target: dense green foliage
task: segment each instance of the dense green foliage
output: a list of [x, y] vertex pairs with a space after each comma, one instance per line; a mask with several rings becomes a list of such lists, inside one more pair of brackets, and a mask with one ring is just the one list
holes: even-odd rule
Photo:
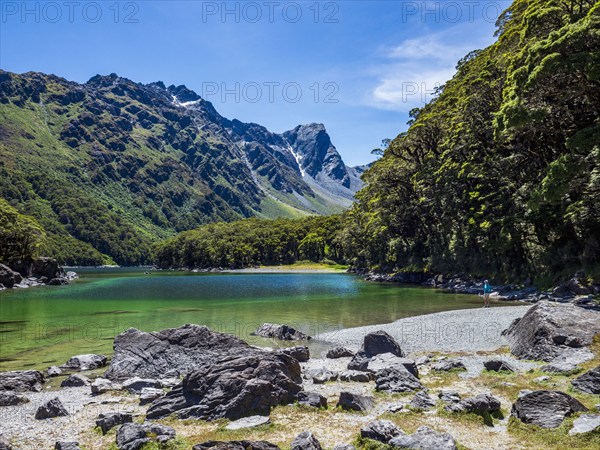
[[269, 265], [292, 264], [298, 261], [309, 261], [320, 262], [324, 260], [340, 261], [344, 259], [340, 244], [336, 238], [340, 227], [340, 216], [317, 216], [303, 219], [282, 219], [270, 220], [250, 219], [227, 223], [218, 223], [207, 225], [191, 231], [185, 232], [159, 245], [156, 252], [159, 267], [240, 268], [256, 265]]
[[382, 157], [365, 175], [368, 186], [358, 194], [358, 202], [348, 214], [340, 239], [355, 265], [393, 270], [409, 267], [446, 272], [458, 271], [512, 278], [533, 274], [550, 277], [564, 276], [582, 268], [597, 275], [600, 261], [600, 3], [593, 0], [515, 0], [498, 21], [498, 41], [484, 50], [473, 52], [459, 63], [456, 75], [444, 86], [440, 95], [426, 106], [411, 112], [410, 129], [395, 139]]
[[39, 248], [45, 237], [45, 233], [43, 229], [36, 220], [29, 216], [21, 214], [4, 200], [0, 198], [0, 263], [6, 262], [13, 258], [27, 259], [35, 257]]

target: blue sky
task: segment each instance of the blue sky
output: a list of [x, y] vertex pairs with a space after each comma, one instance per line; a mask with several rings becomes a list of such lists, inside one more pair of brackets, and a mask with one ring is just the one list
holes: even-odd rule
[[184, 84], [212, 102], [223, 116], [261, 124], [279, 133], [302, 123], [322, 122], [348, 165], [368, 163], [374, 157], [369, 153], [384, 137], [392, 138], [405, 129], [409, 111], [430, 98], [429, 91], [452, 77], [456, 61], [473, 49], [482, 48], [492, 43], [495, 19], [509, 1], [395, 1], [259, 1], [237, 2], [207, 1], [122, 1], [28, 2], [0, 0], [0, 68], [15, 72], [38, 71], [56, 74], [78, 82], [85, 82], [94, 75], [114, 73], [144, 83], [160, 80], [168, 84]]

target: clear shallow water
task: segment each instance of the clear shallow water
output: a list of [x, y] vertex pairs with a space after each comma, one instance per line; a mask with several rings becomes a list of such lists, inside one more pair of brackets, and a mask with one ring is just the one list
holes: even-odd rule
[[[120, 268], [116, 269], [78, 269], [81, 279], [68, 286], [44, 287], [0, 292], [0, 370], [43, 368], [53, 364], [62, 364], [73, 354], [90, 353], [112, 354], [113, 337], [130, 327], [151, 331], [193, 323], [206, 325], [215, 330], [234, 334], [257, 345], [276, 346], [281, 343], [249, 335], [264, 322], [287, 323], [311, 335], [351, 327], [391, 322], [400, 318], [454, 309], [481, 307], [481, 301], [477, 296], [455, 295], [438, 292], [432, 289], [365, 282], [352, 275], [331, 273], [248, 273], [204, 274], [152, 271], [146, 275], [141, 268]], [[319, 350], [319, 343], [313, 342], [310, 346]]]

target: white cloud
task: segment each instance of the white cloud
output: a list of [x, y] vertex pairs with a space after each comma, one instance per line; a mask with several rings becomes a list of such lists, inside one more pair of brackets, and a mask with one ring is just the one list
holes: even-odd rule
[[393, 110], [403, 112], [407, 112], [416, 107], [421, 107], [432, 99], [434, 89], [442, 85], [454, 76], [456, 63], [464, 56], [472, 50], [484, 47], [489, 44], [489, 38], [481, 36], [462, 38], [459, 43], [457, 37], [464, 37], [465, 29], [461, 27], [454, 27], [445, 31], [405, 40], [395, 46], [385, 49], [383, 62], [374, 67], [372, 71], [376, 78], [375, 86], [370, 89], [366, 101], [367, 105], [380, 109]]

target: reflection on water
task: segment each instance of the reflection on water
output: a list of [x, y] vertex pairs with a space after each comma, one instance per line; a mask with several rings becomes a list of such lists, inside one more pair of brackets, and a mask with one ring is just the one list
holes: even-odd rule
[[[204, 325], [218, 331], [234, 334], [257, 345], [276, 346], [282, 344], [250, 335], [263, 322], [286, 323], [311, 335], [350, 327], [390, 322], [399, 318], [453, 309], [476, 307], [480, 305], [477, 297], [446, 294], [424, 288], [368, 283], [353, 275], [321, 273], [198, 274], [154, 271], [145, 276], [144, 269], [125, 269], [79, 270], [81, 279], [69, 286], [43, 287], [24, 290], [3, 291], [0, 295], [0, 370], [64, 363], [71, 355], [83, 353], [112, 353], [112, 340], [116, 335], [130, 327], [151, 331], [193, 323]], [[311, 342], [312, 349], [319, 349], [319, 343]]]

